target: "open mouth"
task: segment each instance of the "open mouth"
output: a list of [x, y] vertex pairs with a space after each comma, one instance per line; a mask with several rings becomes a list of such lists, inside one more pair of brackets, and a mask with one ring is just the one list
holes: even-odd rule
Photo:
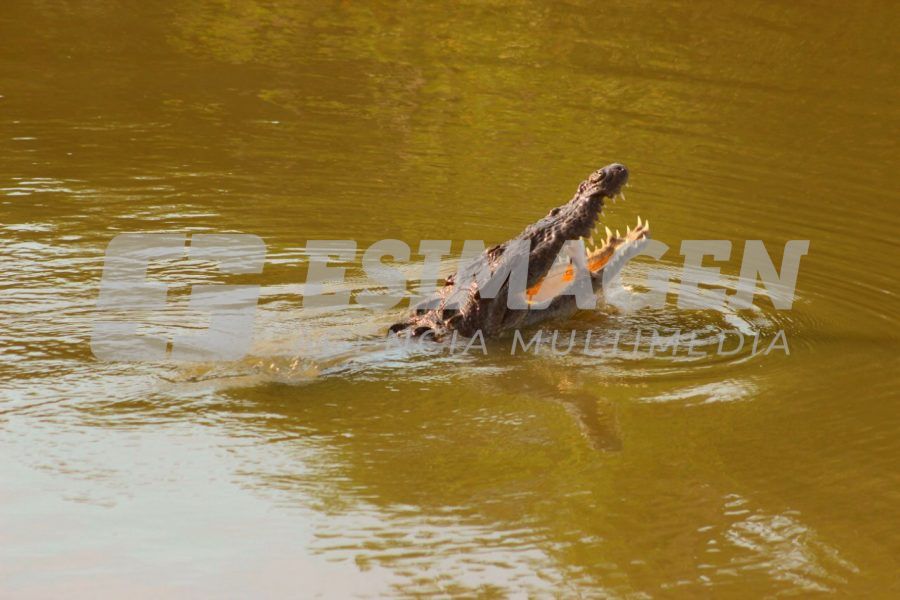
[[[650, 229], [649, 220], [643, 220], [638, 215], [635, 227], [627, 226], [624, 236], [618, 229], [613, 232], [608, 226], [604, 225], [604, 231], [600, 232], [599, 218], [604, 212], [601, 210], [597, 223], [590, 236], [584, 238], [586, 257], [586, 263], [589, 271], [593, 274], [599, 273], [617, 251], [624, 246], [636, 243], [649, 238]], [[570, 264], [566, 274], [571, 279], [574, 275], [574, 270]], [[624, 201], [625, 197], [624, 192], [620, 191], [617, 195], [612, 197], [614, 201], [618, 197]], [[573, 271], [570, 275], [568, 271]]]
[[[609, 226], [600, 224], [600, 218], [604, 213], [605, 203], [597, 216], [597, 220], [590, 234], [582, 238], [585, 264], [592, 277], [598, 277], [609, 262], [621, 251], [643, 244], [650, 236], [650, 227], [649, 220], [643, 220], [639, 215], [634, 226], [627, 226], [624, 235], [618, 230], [612, 231]], [[553, 267], [544, 277], [526, 291], [526, 295], [529, 303], [542, 301], [561, 292], [575, 277], [575, 264], [570, 260]], [[617, 198], [625, 199], [625, 192], [620, 191], [608, 197], [615, 202]]]

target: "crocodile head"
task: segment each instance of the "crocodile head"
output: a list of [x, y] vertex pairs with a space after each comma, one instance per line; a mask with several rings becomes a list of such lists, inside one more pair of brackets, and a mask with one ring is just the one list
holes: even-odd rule
[[[574, 285], [578, 264], [584, 265], [588, 270], [592, 289], [596, 293], [602, 290], [604, 279], [609, 280], [610, 271], [620, 269], [643, 245], [649, 237], [649, 224], [639, 221], [635, 229], [627, 228], [624, 236], [605, 227], [606, 237], [600, 235], [600, 218], [608, 201], [625, 195], [621, 192], [628, 180], [628, 169], [623, 165], [616, 163], [597, 170], [581, 183], [571, 201], [551, 210], [545, 217], [530, 225], [515, 238], [487, 249], [478, 260], [465, 266], [448, 278], [436, 295], [416, 307], [407, 319], [392, 326], [391, 333], [404, 332], [413, 336], [431, 335], [438, 338], [454, 330], [467, 337], [480, 330], [484, 336], [494, 336], [506, 330], [535, 324], [546, 319], [568, 316], [577, 310], [575, 297], [567, 287]], [[511, 277], [491, 294], [484, 294], [485, 283], [475, 275], [488, 269], [491, 275], [508, 273], [522, 253], [527, 251], [527, 272], [524, 292], [510, 286]], [[510, 294], [520, 294], [524, 306], [510, 308]], [[583, 242], [566, 246], [567, 241]]]
[[532, 287], [547, 275], [559, 255], [565, 242], [590, 237], [593, 231], [598, 227], [605, 201], [619, 195], [627, 182], [629, 174], [625, 165], [614, 163], [596, 171], [580, 184], [574, 197], [567, 203], [551, 210], [547, 216], [526, 228], [516, 239], [527, 240], [530, 244], [528, 263], [528, 286]]
[[[628, 261], [642, 250], [650, 238], [649, 220], [644, 221], [638, 216], [636, 225], [626, 227], [624, 235], [617, 229], [614, 233], [607, 225], [603, 226], [604, 231], [600, 232], [600, 226], [595, 227], [589, 236], [583, 239], [584, 264], [591, 278], [591, 282], [594, 293], [602, 290], [604, 280], [611, 281]], [[570, 258], [556, 264], [537, 282], [526, 290], [526, 297], [531, 305], [538, 305], [558, 296], [569, 287], [576, 277], [576, 266]]]

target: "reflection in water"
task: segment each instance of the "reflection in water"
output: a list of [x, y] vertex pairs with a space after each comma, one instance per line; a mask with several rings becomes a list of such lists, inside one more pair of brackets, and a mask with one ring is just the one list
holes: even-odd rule
[[[892, 239], [897, 223], [889, 157], [896, 155], [893, 23], [874, 6], [734, 5], [615, 3], [606, 6], [487, 3], [447, 7], [191, 0], [172, 7], [46, 1], [7, 5], [0, 20], [6, 52], [0, 62], [0, 461], [0, 588], [22, 595], [299, 593], [330, 596], [406, 594], [617, 596], [840, 593], [867, 597], [897, 584], [896, 484], [898, 274]], [[652, 267], [678, 277], [680, 239], [728, 239], [733, 249], [721, 272], [733, 285], [745, 239], [763, 239], [777, 265], [787, 240], [810, 239], [792, 311], [778, 311], [762, 296], [756, 310], [717, 313], [666, 308], [624, 313], [608, 308], [551, 326], [603, 347], [620, 331], [625, 348], [638, 331], [692, 331], [711, 348], [722, 332], [787, 336], [791, 353], [674, 356], [641, 350], [599, 357], [582, 353], [509, 356], [509, 339], [490, 343], [488, 356], [383, 346], [380, 336], [398, 314], [303, 307], [308, 239], [356, 239], [360, 251], [379, 239], [452, 239], [457, 256], [465, 239], [504, 240], [567, 198], [586, 173], [616, 159], [633, 173], [628, 195], [605, 219], [614, 230], [645, 215], [670, 250], [659, 263], [635, 262], [624, 277], [638, 287]], [[88, 351], [104, 247], [117, 232], [253, 232], [269, 246], [252, 355], [238, 363], [174, 365], [97, 363]], [[189, 282], [227, 282], [203, 267], [181, 265], [152, 272], [173, 287], [157, 326], [183, 327]], [[358, 260], [347, 267], [347, 289], [365, 287]]]

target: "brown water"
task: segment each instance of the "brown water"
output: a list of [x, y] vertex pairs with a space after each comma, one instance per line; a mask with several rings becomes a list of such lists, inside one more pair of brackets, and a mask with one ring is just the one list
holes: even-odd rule
[[[0, 589], [4, 597], [191, 594], [246, 596], [251, 590], [303, 596], [396, 595], [677, 597], [839, 593], [863, 597], [896, 597], [900, 583], [900, 447], [897, 229], [898, 13], [890, 3], [540, 3], [377, 4], [186, 0], [158, 9], [155, 2], [5, 2], [0, 10], [0, 257]], [[776, 311], [766, 299], [744, 314], [678, 310], [673, 296], [665, 309], [625, 313], [603, 310], [554, 327], [602, 336], [615, 329], [683, 328], [709, 339], [719, 331], [786, 332], [790, 352], [722, 357], [508, 355], [508, 340], [491, 344], [488, 356], [377, 349], [377, 337], [402, 311], [303, 309], [308, 239], [356, 239], [361, 249], [382, 238], [435, 239], [502, 241], [565, 200], [589, 171], [614, 160], [632, 169], [628, 198], [607, 217], [613, 228], [650, 216], [655, 237], [673, 247], [660, 264], [676, 276], [683, 239], [731, 239], [734, 249], [722, 272], [737, 274], [744, 240], [761, 238], [777, 259], [786, 240], [809, 239], [792, 311]], [[240, 363], [184, 366], [98, 362], [88, 346], [105, 247], [118, 232], [252, 232], [269, 247], [253, 354]], [[351, 287], [364, 286], [358, 260], [347, 275]], [[625, 277], [638, 279], [653, 264], [644, 258]], [[187, 301], [183, 284], [171, 304]]]

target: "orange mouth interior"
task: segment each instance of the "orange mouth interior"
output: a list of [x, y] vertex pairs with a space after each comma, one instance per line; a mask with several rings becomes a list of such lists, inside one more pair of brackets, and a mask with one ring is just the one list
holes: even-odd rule
[[[586, 246], [587, 255], [585, 261], [589, 271], [594, 275], [603, 269], [614, 255], [617, 249], [627, 243], [636, 242], [649, 236], [649, 222], [642, 222], [639, 216], [636, 228], [627, 227], [624, 237], [616, 230], [615, 235], [607, 228], [607, 237], [599, 247], [593, 247], [593, 240], [588, 238]], [[570, 262], [563, 271], [558, 267], [553, 268], [540, 280], [526, 290], [527, 302], [532, 303], [544, 285], [549, 282], [551, 286], [551, 290], [556, 288], [561, 289], [575, 278], [575, 267]]]
[[[599, 272], [609, 261], [613, 254], [612, 252], [601, 253], [597, 252], [588, 256], [587, 265], [590, 272], [595, 273]], [[543, 278], [526, 290], [526, 295], [528, 302], [532, 302], [539, 291], [546, 278]], [[570, 263], [561, 276], [562, 281], [568, 283], [574, 279], [574, 266]]]

